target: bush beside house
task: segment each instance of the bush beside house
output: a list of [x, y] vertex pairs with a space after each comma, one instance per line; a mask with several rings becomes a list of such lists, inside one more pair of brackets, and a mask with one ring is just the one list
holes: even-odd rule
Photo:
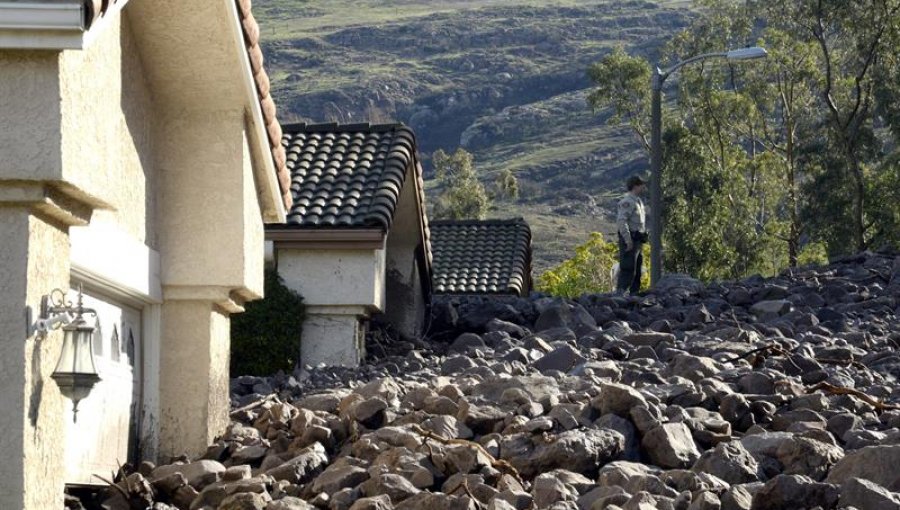
[[[537, 290], [561, 297], [573, 298], [585, 294], [609, 292], [615, 289], [612, 273], [613, 266], [618, 263], [618, 248], [616, 243], [605, 241], [603, 234], [594, 232], [587, 242], [576, 247], [574, 256], [542, 274], [538, 279]], [[644, 269], [642, 276], [642, 290], [649, 287], [649, 245], [643, 245]]]
[[231, 376], [248, 375], [264, 376], [273, 374], [280, 370], [291, 371], [299, 359], [302, 326], [305, 315], [305, 308], [302, 296], [288, 288], [275, 270], [267, 270], [265, 277], [265, 299], [247, 304], [245, 313], [232, 316], [231, 349], [231, 361], [230, 366]]

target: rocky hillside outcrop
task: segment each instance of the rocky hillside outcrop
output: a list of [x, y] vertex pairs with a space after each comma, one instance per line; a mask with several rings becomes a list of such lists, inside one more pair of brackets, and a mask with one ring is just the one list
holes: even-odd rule
[[624, 176], [647, 169], [647, 158], [636, 137], [625, 126], [606, 126], [607, 112], [593, 112], [583, 99], [591, 85], [586, 69], [617, 46], [655, 61], [661, 48], [692, 20], [693, 12], [682, 3], [635, 0], [581, 0], [545, 3], [522, 0], [471, 0], [448, 2], [421, 0], [299, 2], [295, 0], [259, 0], [253, 4], [263, 32], [263, 48], [282, 122], [404, 122], [415, 130], [427, 177], [431, 175], [430, 155], [440, 147], [451, 152], [461, 146], [472, 152], [485, 182], [490, 184], [501, 169], [514, 170], [520, 182], [520, 197], [491, 213], [499, 217], [523, 216], [530, 221], [536, 241], [535, 264], [541, 270], [561, 262], [594, 231], [611, 231], [612, 222], [588, 202], [608, 202], [610, 191], [618, 195]]
[[200, 459], [183, 459], [172, 465], [143, 464], [113, 491], [108, 508], [128, 509], [123, 493], [154, 509], [283, 510], [294, 509], [369, 510], [394, 509], [527, 510], [895, 509], [900, 508], [900, 387], [896, 384], [900, 368], [900, 255], [868, 253], [838, 261], [827, 267], [794, 270], [778, 277], [707, 286], [685, 277], [668, 277], [654, 293], [626, 298], [598, 294], [570, 302], [536, 295], [529, 299], [445, 299], [436, 303], [431, 340], [402, 346], [373, 340], [371, 362], [360, 369], [309, 368], [268, 378], [241, 377], [232, 381], [234, 411], [228, 432]]

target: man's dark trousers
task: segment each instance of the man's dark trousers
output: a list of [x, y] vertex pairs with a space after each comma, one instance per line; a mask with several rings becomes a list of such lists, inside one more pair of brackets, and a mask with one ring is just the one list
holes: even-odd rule
[[632, 233], [632, 250], [627, 250], [626, 244], [621, 234], [618, 235], [619, 258], [619, 273], [617, 285], [617, 291], [622, 292], [629, 289], [631, 294], [636, 294], [640, 289], [643, 260], [642, 252], [643, 238], [644, 234], [638, 233]]

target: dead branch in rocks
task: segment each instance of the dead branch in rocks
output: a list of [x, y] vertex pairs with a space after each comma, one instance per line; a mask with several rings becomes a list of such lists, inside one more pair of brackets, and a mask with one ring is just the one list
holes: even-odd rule
[[411, 424], [411, 430], [424, 437], [445, 445], [459, 445], [472, 447], [478, 450], [490, 460], [492, 467], [503, 473], [513, 476], [518, 482], [524, 486], [525, 484], [517, 469], [508, 462], [501, 459], [497, 459], [492, 455], [480, 444], [472, 441], [460, 439], [451, 439], [445, 438], [423, 428], [417, 424]]
[[[723, 362], [732, 363], [756, 354], [764, 353], [767, 351], [771, 351], [773, 355], [789, 357], [792, 353], [775, 344], [768, 344], [763, 346], [724, 360]], [[845, 365], [850, 365], [860, 369], [867, 370], [868, 368], [863, 364], [855, 360], [847, 360], [832, 358], [825, 358], [815, 357], [814, 360], [820, 363], [827, 364]]]
[[277, 395], [273, 393], [268, 395], [264, 398], [260, 400], [232, 411], [231, 410], [230, 416], [233, 417], [242, 412], [249, 411], [261, 406], [266, 403], [273, 400], [277, 400]]
[[769, 350], [776, 349], [776, 348], [780, 349], [781, 348], [773, 344], [768, 344], [763, 346], [746, 352], [723, 361], [727, 363], [732, 363], [740, 360], [752, 355], [762, 353]]
[[900, 410], [900, 405], [887, 404], [880, 400], [856, 389], [838, 386], [825, 382], [821, 382], [807, 389], [807, 393], [812, 393], [819, 390], [834, 395], [848, 395], [856, 397], [866, 403], [871, 405], [880, 411], [889, 410]]
[[454, 490], [447, 494], [451, 495], [455, 493], [461, 488], [463, 489], [466, 494], [474, 503], [476, 507], [476, 510], [481, 510], [484, 506], [475, 496], [468, 485], [468, 479], [463, 478], [461, 483]]
[[868, 367], [861, 363], [855, 360], [846, 360], [831, 358], [818, 358], [818, 357], [814, 359], [818, 362], [826, 364], [846, 365], [850, 365], [863, 370], [868, 370]]

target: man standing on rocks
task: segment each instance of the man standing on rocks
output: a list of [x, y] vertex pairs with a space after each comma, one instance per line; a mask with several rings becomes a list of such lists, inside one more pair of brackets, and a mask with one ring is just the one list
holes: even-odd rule
[[645, 211], [644, 204], [640, 196], [646, 188], [646, 182], [639, 175], [634, 175], [625, 182], [628, 191], [618, 203], [617, 224], [619, 255], [619, 271], [617, 285], [617, 294], [623, 294], [627, 291], [635, 295], [640, 289], [643, 262], [642, 247], [648, 240], [645, 223]]

